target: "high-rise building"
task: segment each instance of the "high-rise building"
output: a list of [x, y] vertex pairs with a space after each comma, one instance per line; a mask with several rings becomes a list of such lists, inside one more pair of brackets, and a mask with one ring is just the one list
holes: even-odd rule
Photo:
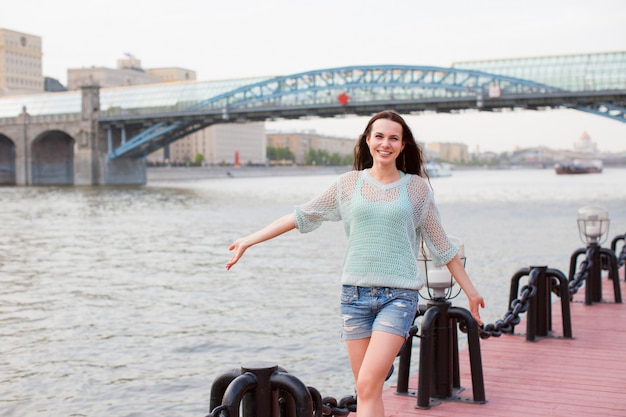
[[12, 30], [0, 28], [0, 96], [4, 96], [34, 93], [40, 93], [44, 91], [44, 78], [42, 74], [42, 42], [41, 37]]

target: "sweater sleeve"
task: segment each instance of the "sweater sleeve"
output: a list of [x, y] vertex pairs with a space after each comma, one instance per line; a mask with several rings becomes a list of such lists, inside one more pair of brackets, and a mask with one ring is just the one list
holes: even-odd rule
[[318, 228], [325, 221], [336, 221], [341, 220], [341, 216], [339, 208], [338, 194], [339, 180], [323, 193], [305, 204], [295, 206], [294, 212], [296, 224], [296, 228], [302, 233], [310, 232]]
[[418, 203], [422, 210], [416, 210], [418, 231], [425, 243], [436, 267], [440, 267], [445, 265], [451, 261], [457, 253], [459, 248], [451, 242], [443, 227], [439, 211], [435, 203], [432, 191], [428, 185], [424, 182], [423, 187], [419, 187], [421, 197], [417, 200], [421, 200], [421, 204]]

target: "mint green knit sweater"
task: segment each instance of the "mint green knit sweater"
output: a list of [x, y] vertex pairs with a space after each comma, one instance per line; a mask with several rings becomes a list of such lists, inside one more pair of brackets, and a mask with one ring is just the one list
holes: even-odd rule
[[429, 249], [435, 266], [446, 265], [459, 250], [448, 238], [441, 224], [440, 216], [434, 202], [432, 191], [428, 183], [417, 175], [403, 174], [399, 180], [390, 184], [382, 184], [372, 177], [367, 169], [362, 171], [353, 171], [343, 174], [327, 191], [305, 204], [295, 207], [296, 228], [304, 234], [318, 228], [322, 222], [343, 220], [347, 239], [341, 284], [369, 287], [387, 287], [419, 289], [425, 284], [417, 262], [421, 238]]

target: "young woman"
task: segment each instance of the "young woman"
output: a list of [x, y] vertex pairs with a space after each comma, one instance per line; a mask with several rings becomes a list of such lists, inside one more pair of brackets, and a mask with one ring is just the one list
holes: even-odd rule
[[357, 413], [359, 417], [384, 417], [382, 392], [385, 379], [413, 324], [418, 304], [418, 291], [424, 284], [417, 261], [421, 241], [426, 244], [436, 266], [446, 266], [467, 297], [472, 316], [481, 324], [479, 307], [484, 307], [484, 300], [474, 287], [457, 253], [458, 249], [448, 238], [442, 226], [430, 186], [426, 179], [424, 156], [407, 124], [397, 112], [387, 110], [372, 116], [355, 148], [354, 170], [344, 174], [324, 193], [256, 232], [235, 241], [229, 248], [233, 253], [225, 268], [230, 269], [249, 247], [280, 235], [295, 228], [303, 233], [313, 231], [325, 221], [343, 220], [347, 237], [347, 244], [342, 275], [341, 313], [343, 317], [342, 337], [345, 341], [356, 384], [357, 398]]

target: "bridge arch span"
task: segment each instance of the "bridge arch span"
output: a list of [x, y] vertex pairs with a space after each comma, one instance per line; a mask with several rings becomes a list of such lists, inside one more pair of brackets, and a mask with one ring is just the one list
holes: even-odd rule
[[4, 135], [0, 134], [0, 185], [16, 185], [16, 147], [14, 141]]
[[31, 161], [32, 185], [74, 185], [74, 151], [75, 141], [71, 136], [64, 132], [59, 130], [51, 130], [39, 134], [33, 141], [31, 147]]
[[[279, 108], [304, 106], [309, 109], [319, 107], [355, 105], [359, 103], [366, 105], [363, 112], [369, 114], [373, 112], [372, 108], [380, 108], [381, 104], [409, 102], [413, 105], [421, 100], [430, 100], [438, 98], [475, 98], [482, 95], [486, 96], [496, 91], [498, 95], [541, 94], [560, 91], [559, 89], [532, 81], [478, 71], [452, 68], [424, 66], [380, 65], [382, 66], [352, 66], [317, 70], [273, 78], [247, 85], [197, 103], [187, 110], [223, 110], [226, 118], [229, 111], [269, 106]], [[359, 112], [358, 108], [350, 110]], [[336, 108], [333, 114], [337, 114]]]

